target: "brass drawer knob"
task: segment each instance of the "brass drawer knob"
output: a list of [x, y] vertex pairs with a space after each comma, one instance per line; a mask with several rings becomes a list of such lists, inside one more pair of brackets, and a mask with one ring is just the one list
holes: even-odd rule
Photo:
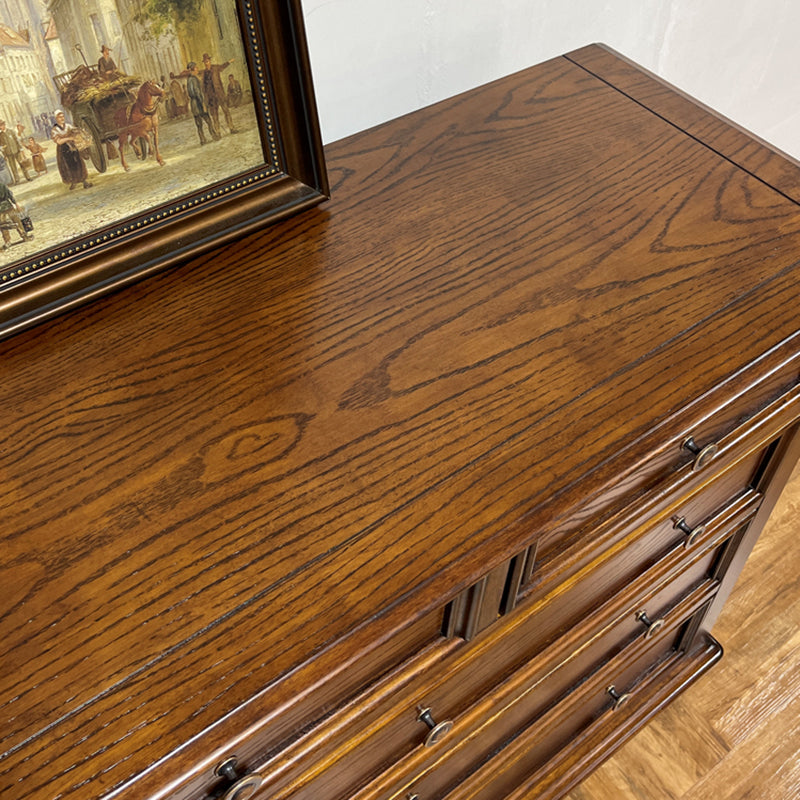
[[419, 713], [418, 720], [424, 723], [430, 729], [425, 739], [424, 743], [426, 747], [433, 746], [443, 739], [453, 728], [453, 722], [448, 719], [437, 724], [432, 716], [430, 707], [423, 709], [418, 709]]
[[216, 767], [215, 772], [216, 774], [227, 779], [232, 782], [222, 796], [221, 800], [246, 800], [254, 795], [263, 782], [263, 778], [256, 773], [239, 776], [236, 770], [237, 759], [234, 757], [230, 757]]
[[688, 548], [701, 536], [705, 533], [706, 526], [702, 524], [693, 528], [688, 525], [684, 517], [680, 517], [674, 520], [674, 527], [685, 533], [687, 537], [683, 545]]
[[713, 459], [719, 451], [719, 446], [715, 443], [710, 443], [701, 448], [695, 441], [693, 437], [689, 436], [682, 444], [682, 448], [688, 450], [695, 455], [695, 457], [692, 468], [695, 471], [699, 470]]
[[645, 610], [643, 609], [636, 613], [636, 619], [646, 626], [645, 638], [649, 639], [662, 628], [665, 623], [665, 618], [658, 618], [655, 620], [650, 620]]
[[613, 684], [606, 688], [606, 691], [611, 697], [614, 702], [612, 708], [615, 710], [619, 708], [630, 699], [630, 694], [628, 693], [619, 694]]

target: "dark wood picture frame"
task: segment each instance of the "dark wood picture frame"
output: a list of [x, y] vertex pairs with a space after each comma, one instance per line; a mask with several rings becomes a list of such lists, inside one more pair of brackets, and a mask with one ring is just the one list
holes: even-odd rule
[[265, 152], [265, 164], [139, 214], [57, 246], [37, 252], [34, 257], [0, 268], [0, 338], [14, 333], [197, 254], [206, 249], [292, 215], [328, 198], [328, 185], [307, 50], [300, 0], [234, 0], [239, 18], [260, 135]]

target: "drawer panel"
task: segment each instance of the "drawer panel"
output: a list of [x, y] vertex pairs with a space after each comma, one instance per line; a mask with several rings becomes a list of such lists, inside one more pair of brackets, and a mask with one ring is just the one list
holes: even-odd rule
[[[754, 386], [746, 387], [741, 378], [734, 377], [730, 381], [739, 383], [740, 391], [732, 396], [726, 404], [704, 416], [691, 422], [690, 427], [682, 429], [678, 436], [679, 441], [678, 457], [672, 467], [695, 461], [697, 455], [685, 447], [686, 438], [691, 437], [701, 449], [711, 443], [719, 443], [738, 428], [757, 427], [758, 423], [752, 425], [751, 421], [777, 401], [775, 412], [780, 413], [780, 408], [788, 403], [792, 406], [791, 417], [781, 421], [782, 426], [790, 423], [798, 415], [797, 402], [800, 398], [800, 365], [795, 358], [782, 364]], [[704, 469], [713, 468], [713, 461], [709, 461]], [[696, 405], [703, 404], [702, 398]]]
[[[692, 482], [692, 492], [659, 498], [658, 513], [615, 520], [611, 526], [599, 526], [596, 539], [584, 529], [572, 549], [553, 548], [534, 563], [530, 578], [519, 594], [517, 607], [466, 644], [457, 637], [442, 637], [445, 609], [430, 615], [361, 663], [359, 659], [342, 672], [343, 686], [330, 682], [331, 701], [322, 700], [329, 716], [310, 726], [301, 718], [290, 729], [295, 737], [281, 739], [264, 730], [246, 741], [235, 754], [245, 769], [257, 769], [264, 777], [263, 796], [273, 800], [336, 797], [379, 798], [386, 779], [414, 774], [436, 754], [422, 745], [428, 731], [418, 717], [420, 709], [431, 707], [435, 721], [462, 719], [477, 698], [491, 691], [539, 654], [550, 654], [542, 662], [552, 671], [570, 649], [582, 656], [561, 671], [562, 684], [551, 683], [551, 703], [596, 663], [623, 648], [640, 627], [634, 613], [644, 609], [650, 619], [673, 606], [705, 576], [713, 560], [712, 549], [754, 514], [761, 497], [751, 487], [765, 451], [760, 449], [719, 463], [718, 470]], [[640, 604], [647, 598], [647, 608], [627, 608], [615, 631], [597, 634], [598, 615], [620, 612], [621, 601]], [[706, 531], [687, 549], [687, 536], [675, 523], [680, 519], [693, 530], [702, 523]], [[206, 782], [202, 798], [222, 785], [220, 781]], [[352, 690], [373, 677], [372, 685], [358, 693]], [[418, 655], [397, 663], [404, 650]], [[664, 589], [660, 595], [647, 594], [656, 585]], [[443, 751], [450, 745], [444, 741], [435, 747]], [[694, 558], [707, 549], [705, 560]]]
[[[584, 528], [558, 547], [538, 546], [536, 561], [528, 583], [521, 588], [521, 596], [529, 602], [536, 602], [552, 593], [555, 586], [568, 586], [592, 571], [593, 597], [602, 597], [620, 589], [632, 578], [681, 543], [689, 544], [695, 539], [684, 532], [685, 527], [697, 532], [698, 526], [713, 527], [718, 516], [725, 517], [725, 509], [755, 494], [753, 487], [770, 450], [769, 445], [736, 461], [727, 469], [696, 486], [692, 492], [667, 498], [657, 496], [649, 508], [624, 511], [607, 524], [598, 526], [596, 531]], [[570, 596], [560, 601], [560, 616], [551, 616], [550, 628], [543, 628], [542, 635], [545, 639], [557, 634], [560, 625], [568, 624], [571, 613], [581, 613], [579, 596]]]
[[762, 452], [800, 417], [800, 385], [795, 387], [736, 428], [726, 428], [726, 435], [721, 438], [697, 434], [694, 438], [701, 445], [714, 441], [718, 444], [718, 455], [699, 470], [692, 469], [692, 454], [684, 451], [682, 455], [670, 451], [669, 458], [676, 461], [673, 467], [659, 471], [647, 486], [630, 487], [624, 479], [616, 479], [613, 485], [606, 486], [598, 496], [585, 498], [580, 508], [550, 520], [537, 534], [536, 543], [540, 565], [547, 562], [556, 563], [567, 553], [586, 540], [605, 546], [604, 542], [618, 537], [630, 524], [629, 508], [637, 508], [647, 518], [663, 513], [664, 508], [679, 503], [681, 499], [696, 494], [752, 453]]
[[[368, 687], [381, 686], [385, 692], [398, 692], [418, 672], [424, 673], [437, 664], [449, 653], [463, 645], [462, 641], [442, 638], [445, 609], [441, 608], [424, 616], [377, 647], [363, 649], [349, 663], [341, 665], [324, 683], [318, 685], [278, 716], [274, 725], [263, 725], [257, 732], [247, 734], [235, 748], [227, 747], [209, 760], [209, 768], [183, 787], [184, 795], [204, 800], [221, 796], [231, 783], [218, 775], [216, 767], [233, 757], [236, 761], [236, 772], [241, 775], [258, 769], [276, 753], [293, 752], [298, 749], [298, 742], [306, 742], [321, 755], [338, 743], [342, 736], [351, 735], [350, 720], [354, 704], [359, 703]], [[314, 738], [314, 733], [321, 727], [323, 733]]]
[[[507, 678], [499, 691], [511, 707], [520, 695], [535, 697], [539, 711], [556, 701], [587, 674], [635, 640], [646, 638], [646, 626], [636, 615], [643, 610], [653, 623], [664, 616], [668, 625], [708, 600], [717, 584], [708, 578], [721, 544], [756, 507], [751, 502], [689, 552], [681, 546], [634, 582], [622, 596], [610, 598], [546, 651], [533, 647], [526, 633], [527, 616], [524, 607], [514, 613], [518, 620], [492, 635], [478, 638], [472, 646], [437, 662], [435, 652], [427, 664], [416, 663], [417, 679], [406, 681], [401, 674], [366, 696], [298, 746], [262, 767], [270, 797], [297, 800], [343, 797], [378, 798], [403, 775], [414, 775], [461, 738], [474, 736], [473, 728], [483, 726], [481, 712], [474, 709], [475, 701]], [[432, 748], [422, 745], [429, 730], [418, 718], [420, 708], [431, 708], [435, 723], [448, 719], [456, 723], [452, 733]], [[532, 714], [533, 704], [523, 713]], [[511, 663], [516, 671], [509, 676]]]
[[[559, 750], [557, 754], [525, 779], [505, 800], [560, 800], [590, 772], [607, 758], [693, 682], [722, 658], [722, 647], [710, 636], [702, 636], [690, 651], [677, 651], [645, 676], [636, 686], [629, 702], [620, 708], [607, 710]], [[530, 736], [536, 732], [531, 730], [517, 738], [497, 759], [505, 763], [526, 758]], [[493, 773], [484, 769], [484, 776], [491, 782]], [[496, 761], [492, 766], [497, 773], [503, 768]]]
[[[657, 491], [682, 474], [685, 482], [691, 483], [693, 478], [702, 481], [720, 469], [729, 466], [731, 456], [738, 457], [744, 446], [751, 450], [759, 448], [800, 417], [800, 363], [794, 358], [782, 363], [756, 384], [748, 386], [746, 376], [736, 376], [730, 380], [737, 388], [728, 387], [725, 404], [716, 405], [712, 393], [681, 409], [656, 430], [645, 433], [608, 462], [615, 461], [608, 482], [595, 495], [586, 497], [580, 508], [563, 521], [564, 530], [573, 529], [582, 522], [594, 518], [608, 508], [609, 497], [635, 497], [651, 491]], [[693, 470], [698, 456], [684, 445], [690, 437], [701, 451], [711, 444], [717, 445], [716, 456], [703, 459], [703, 466]], [[620, 469], [619, 456], [625, 457], [625, 464]]]
[[[425, 799], [445, 798], [451, 800], [496, 800], [510, 796], [527, 777], [543, 766], [586, 729], [600, 718], [618, 713], [636, 692], [638, 685], [667, 665], [676, 653], [675, 645], [679, 642], [683, 625], [688, 624], [690, 619], [684, 619], [681, 623], [670, 624], [648, 642], [633, 644], [590, 676], [570, 694], [543, 714], [536, 715], [525, 724], [520, 713], [515, 719], [499, 716], [493, 725], [501, 730], [492, 731], [497, 747], [480, 761], [466, 750], [461, 754], [454, 753], [413, 784], [412, 791]], [[389, 796], [393, 800], [405, 798], [404, 794], [398, 792]]]
[[[621, 620], [611, 629], [603, 632], [573, 656], [548, 673], [542, 674], [534, 669], [530, 675], [515, 677], [514, 697], [508, 697], [504, 687], [488, 696], [456, 722], [454, 733], [459, 740], [435, 761], [418, 772], [418, 777], [402, 789], [419, 793], [421, 797], [440, 797], [463, 780], [477, 766], [489, 759], [509, 741], [532, 725], [552, 739], [557, 749], [563, 740], [552, 726], [553, 714], [577, 691], [580, 697], [587, 682], [597, 681], [596, 674], [609, 674], [609, 664], [615, 664], [614, 671], [618, 685], [627, 686], [642, 669], [653, 660], [651, 643], [655, 642], [658, 652], [668, 652], [680, 640], [684, 623], [692, 614], [705, 607], [716, 590], [716, 585], [709, 581], [675, 605], [663, 616], [663, 623], [656, 633], [649, 637], [639, 635], [628, 639], [625, 647], [620, 647], [625, 637], [627, 620]], [[587, 698], [577, 700], [580, 709], [589, 713], [587, 721], [568, 720], [565, 724], [574, 726], [575, 731], [599, 713]], [[595, 699], [601, 710], [611, 700], [596, 693]], [[630, 613], [630, 623], [636, 624], [635, 615]], [[389, 796], [403, 797], [402, 791]], [[621, 667], [632, 660], [633, 666]], [[608, 659], [609, 650], [616, 653]]]
[[[451, 748], [459, 752], [464, 742], [471, 742], [470, 759], [485, 757], [497, 744], [498, 728], [486, 735], [479, 733], [486, 721], [503, 709], [504, 718], [512, 729], [523, 726], [531, 715], [541, 712], [564, 695], [587, 674], [633, 641], [647, 638], [647, 629], [636, 615], [642, 605], [648, 606], [661, 628], [676, 625], [676, 621], [706, 602], [716, 589], [716, 583], [706, 579], [715, 553], [706, 553], [680, 580], [638, 599], [640, 604], [631, 606], [610, 620], [610, 613], [600, 620], [600, 630], [566, 658], [561, 650], [544, 654], [495, 688], [490, 700], [482, 699], [475, 708], [474, 697], [464, 698], [462, 691], [467, 676], [460, 674], [439, 689], [428, 692], [417, 705], [431, 709], [435, 722], [450, 721], [454, 727], [438, 745], [426, 748], [421, 743], [428, 730], [417, 721], [415, 706], [405, 697], [397, 697], [397, 710], [406, 709], [406, 713], [388, 721], [367, 740], [361, 740], [352, 752], [306, 788], [299, 791], [295, 784], [293, 799], [347, 796], [359, 799], [384, 797], [386, 785], [399, 781], [404, 785], [411, 777], [428, 768], [427, 764], [448, 755]], [[366, 769], [379, 777], [360, 792], [356, 792], [358, 771]], [[413, 720], [417, 723], [410, 731], [413, 737], [411, 742], [398, 739], [408, 722]], [[470, 701], [474, 701], [460, 715], [438, 714]], [[392, 764], [391, 753], [400, 754], [405, 750], [409, 755]]]
[[[671, 552], [679, 551], [686, 545], [697, 546], [698, 535], [726, 524], [736, 508], [745, 507], [753, 513], [760, 496], [749, 488], [750, 481], [761, 458], [761, 453], [755, 453], [694, 495], [664, 509], [655, 520], [633, 521], [623, 536], [609, 546], [599, 558], [589, 562], [589, 553], [578, 553], [570, 565], [572, 574], [564, 574], [567, 557], [563, 555], [558, 565], [545, 561], [534, 566], [532, 581], [527, 590], [522, 607], [546, 606], [547, 612], [532, 617], [527, 635], [541, 646], [551, 641], [604, 600], [622, 590], [633, 580]], [[678, 523], [692, 530], [692, 534], [684, 533]]]

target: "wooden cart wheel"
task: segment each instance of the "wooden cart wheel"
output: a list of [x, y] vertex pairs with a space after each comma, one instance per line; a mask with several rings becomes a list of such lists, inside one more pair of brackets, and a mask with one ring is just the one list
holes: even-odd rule
[[79, 125], [91, 143], [89, 150], [90, 160], [98, 173], [104, 173], [107, 168], [107, 160], [102, 141], [98, 129], [91, 119], [84, 117], [80, 120]]

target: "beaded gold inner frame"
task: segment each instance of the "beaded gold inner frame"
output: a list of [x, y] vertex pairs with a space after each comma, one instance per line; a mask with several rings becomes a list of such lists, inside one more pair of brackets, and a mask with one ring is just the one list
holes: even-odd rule
[[[31, 210], [35, 248], [29, 243], [4, 250], [5, 261], [0, 264], [0, 336], [7, 336], [214, 246], [319, 203], [328, 196], [328, 184], [311, 80], [300, 0], [225, 0], [235, 6], [244, 55], [239, 74], [245, 69], [250, 82], [241, 81], [249, 105], [252, 91], [252, 122], [249, 140], [217, 127], [221, 139], [213, 141], [209, 126], [205, 126], [208, 147], [201, 150], [207, 162], [214, 151], [239, 155], [245, 141], [252, 143], [257, 130], [257, 155], [245, 166], [202, 184], [184, 189], [186, 171], [175, 170], [170, 197], [165, 191], [159, 202], [132, 213], [121, 210], [118, 218], [52, 245], [38, 235], [35, 208]], [[83, 203], [101, 204], [140, 166], [130, 146], [127, 151], [130, 172], [123, 171], [119, 161], [108, 161], [103, 181], [96, 179], [89, 189], [58, 187]], [[105, 141], [96, 144], [90, 160], [84, 151], [90, 182], [97, 166], [95, 155], [105, 161]], [[183, 124], [197, 137], [190, 107]], [[5, 216], [7, 232], [16, 236], [11, 220]], [[167, 163], [161, 169], [170, 170], [169, 154], [163, 154]], [[191, 144], [199, 151], [200, 143], [195, 139]]]

